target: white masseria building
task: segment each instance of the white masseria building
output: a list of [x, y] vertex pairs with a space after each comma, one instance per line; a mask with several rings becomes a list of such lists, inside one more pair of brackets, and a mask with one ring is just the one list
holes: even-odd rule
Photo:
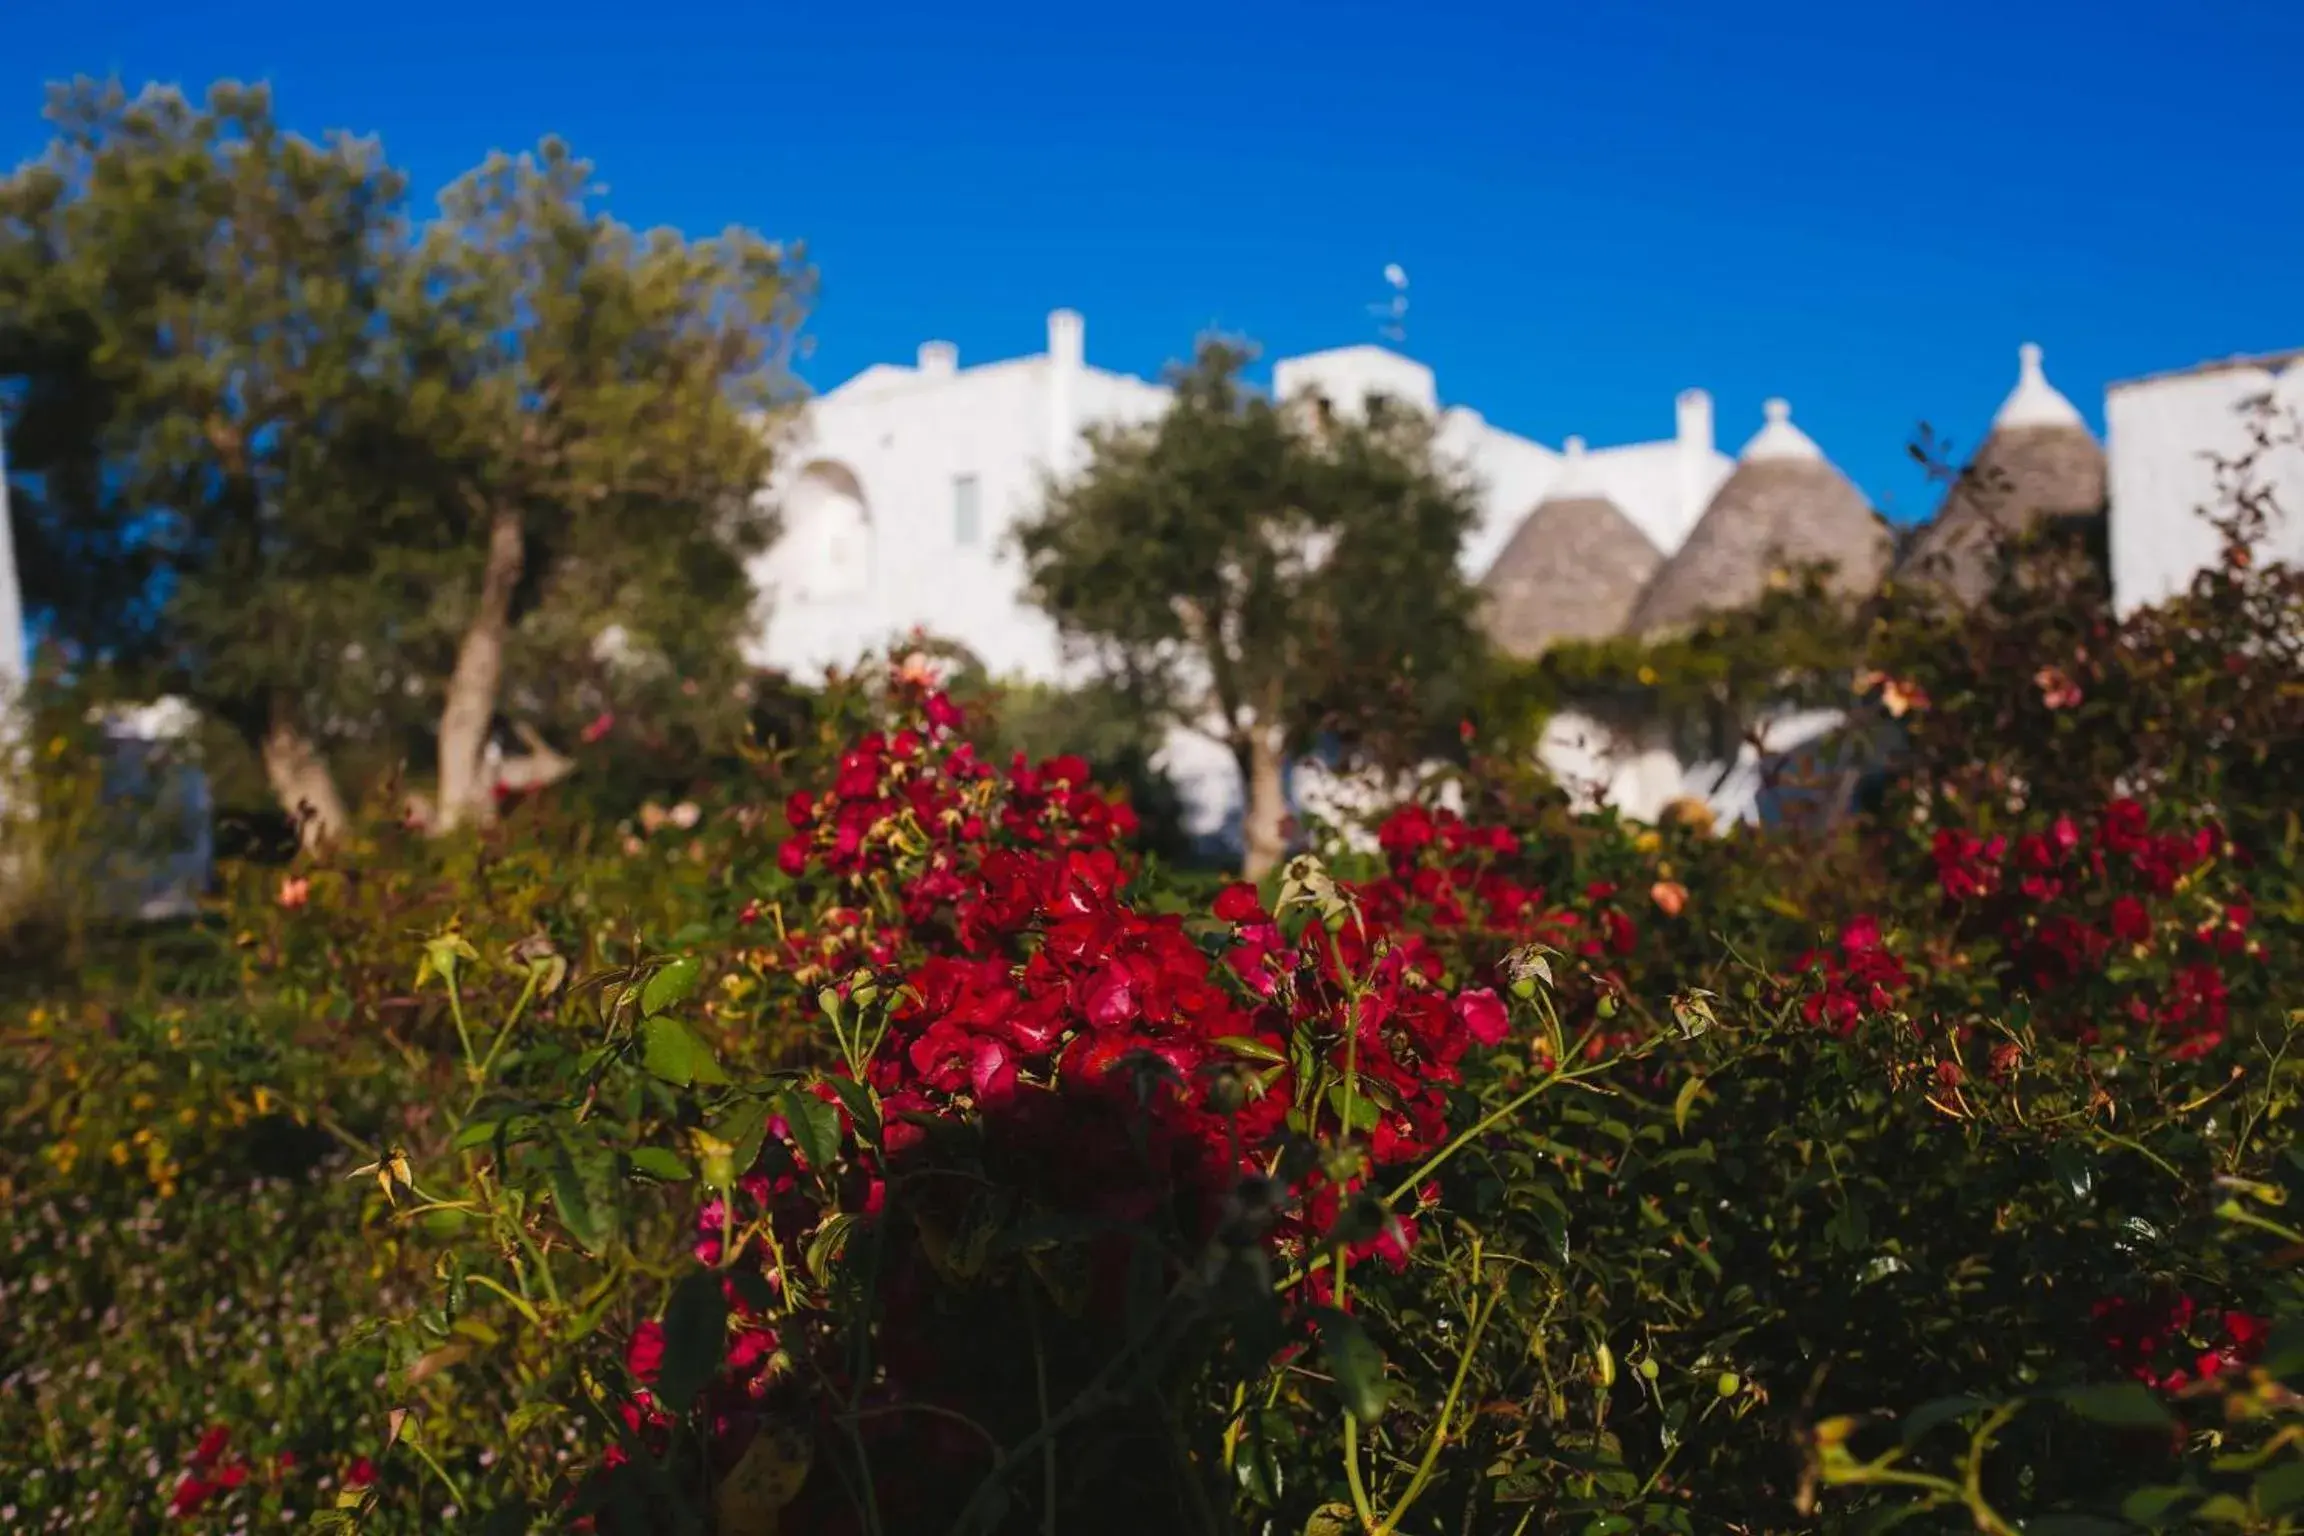
[[[755, 569], [770, 614], [754, 659], [808, 678], [918, 630], [963, 644], [999, 676], [1058, 681], [1070, 672], [1055, 626], [1026, 601], [1010, 528], [1034, 508], [1043, 474], [1077, 469], [1088, 426], [1149, 421], [1166, 407], [1166, 386], [1088, 363], [1083, 316], [1063, 308], [1049, 314], [1044, 353], [963, 367], [952, 343], [927, 341], [910, 364], [876, 364], [810, 403], [775, 485], [787, 531]], [[1482, 488], [1483, 518], [1462, 554], [1467, 576], [1480, 578], [1523, 520], [1552, 491], [1610, 502], [1669, 562], [1739, 462], [1716, 447], [1711, 397], [1692, 388], [1674, 398], [1670, 437], [1567, 455], [1492, 425], [1464, 405], [1442, 406], [1432, 370], [1383, 347], [1362, 345], [1276, 360], [1272, 384], [1282, 397], [1313, 388], [1342, 405], [1379, 391], [1437, 414], [1441, 448], [1472, 472]], [[2216, 550], [2198, 511], [2221, 500], [2213, 458], [2247, 451], [2252, 399], [2304, 409], [2304, 371], [2290, 355], [2209, 365], [2113, 386], [2108, 392], [2108, 476], [2116, 599], [2123, 612], [2176, 591]], [[1698, 793], [1731, 818], [1749, 815], [1755, 765], [1662, 763], [1653, 746], [1613, 757], [1605, 747], [1564, 738], [1547, 749], [1558, 772], [1588, 783], [1630, 815], [1649, 816], [1675, 795]], [[1164, 755], [1200, 836], [1223, 836], [1236, 822], [1241, 791], [1229, 756], [1205, 738], [1179, 733]], [[2045, 379], [2038, 350], [2030, 347], [1994, 427], [2015, 428], [2051, 416], [2086, 431], [2082, 416]], [[2292, 445], [2259, 456], [2258, 474], [2288, 505], [2304, 500], [2304, 456]], [[2273, 548], [2292, 560], [2304, 558], [2304, 511], [2274, 529]], [[1298, 798], [1335, 802], [1339, 790], [1315, 775], [1298, 776]], [[1802, 738], [1831, 726], [1823, 717], [1784, 723]], [[1769, 428], [1757, 422], [1746, 455], [1767, 453]]]
[[[1068, 672], [1055, 628], [1022, 598], [1022, 577], [1006, 534], [1033, 505], [1043, 472], [1076, 468], [1087, 426], [1152, 420], [1169, 399], [1165, 386], [1088, 365], [1082, 316], [1063, 309], [1049, 315], [1045, 353], [963, 368], [950, 343], [925, 343], [911, 365], [875, 365], [811, 403], [772, 493], [783, 502], [787, 534], [756, 568], [770, 613], [754, 659], [808, 677], [921, 630], [964, 644], [1000, 675], [1061, 681]], [[2123, 612], [2173, 594], [2218, 551], [2199, 512], [2227, 501], [2225, 461], [2253, 457], [2253, 481], [2287, 511], [2270, 529], [2270, 554], [2304, 564], [2304, 352], [2217, 362], [2115, 384], [2107, 390], [2103, 452], [2115, 601]], [[1273, 383], [1284, 396], [1313, 386], [1343, 405], [1377, 390], [1438, 414], [1442, 447], [1475, 473], [1483, 488], [1483, 520], [1463, 553], [1467, 575], [1481, 577], [1532, 509], [1548, 501], [1612, 505], [1668, 566], [1738, 465], [1715, 446], [1711, 399], [1699, 389], [1677, 395], [1669, 438], [1566, 455], [1488, 424], [1474, 409], [1441, 406], [1432, 371], [1383, 347], [1356, 346], [1277, 361]], [[1698, 793], [1731, 818], [1750, 814], [1755, 764], [1685, 764], [1652, 746], [1625, 751], [1562, 733], [1546, 752], [1563, 778], [1587, 783], [1629, 815], [1648, 817], [1675, 795]], [[1166, 755], [1200, 835], [1223, 835], [1236, 817], [1240, 790], [1230, 757], [1208, 740], [1179, 734]], [[6, 699], [26, 677], [24, 612], [8, 531], [4, 443], [0, 445], [0, 749], [21, 738]], [[1993, 429], [2061, 428], [2088, 438], [2084, 417], [2047, 381], [2038, 349], [2028, 348]], [[111, 721], [125, 758], [141, 759], [146, 744], [189, 735], [181, 707], [165, 702]], [[1795, 436], [1804, 454], [1824, 455], [1777, 404], [1740, 456], [1766, 458]], [[1340, 804], [1341, 789], [1315, 772], [1297, 777], [1299, 804]], [[1830, 713], [1784, 722], [1788, 747], [1832, 727]], [[197, 883], [172, 871], [161, 883], [174, 891]], [[205, 861], [205, 828], [186, 855]]]
[[[963, 367], [950, 342], [925, 342], [911, 365], [874, 365], [810, 403], [773, 494], [781, 503], [786, 533], [756, 570], [770, 616], [755, 659], [805, 677], [850, 664], [915, 628], [964, 645], [997, 675], [1056, 682], [1069, 674], [1056, 627], [1024, 598], [1022, 569], [1007, 534], [1035, 508], [1043, 474], [1078, 468], [1084, 431], [1092, 425], [1146, 422], [1166, 408], [1168, 387], [1088, 364], [1082, 316], [1060, 309], [1047, 317], [1047, 349], [1041, 354]], [[1483, 489], [1483, 517], [1463, 554], [1466, 573], [1476, 579], [1563, 470], [1561, 452], [1495, 427], [1465, 406], [1441, 407], [1432, 371], [1379, 346], [1356, 346], [1275, 361], [1273, 387], [1283, 397], [1314, 388], [1342, 406], [1379, 392], [1439, 414], [1442, 450], [1472, 470]], [[1734, 465], [1715, 445], [1710, 398], [1693, 389], [1677, 397], [1670, 438], [1589, 452], [1581, 470], [1661, 550], [1676, 549]], [[1163, 763], [1184, 792], [1194, 833], [1218, 836], [1238, 813], [1237, 775], [1229, 756], [1205, 738], [1179, 732]]]

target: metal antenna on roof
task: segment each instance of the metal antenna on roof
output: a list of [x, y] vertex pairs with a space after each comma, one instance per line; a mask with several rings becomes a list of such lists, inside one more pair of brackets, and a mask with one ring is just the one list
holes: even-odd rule
[[1405, 324], [1408, 307], [1408, 275], [1399, 263], [1389, 263], [1383, 270], [1384, 280], [1392, 291], [1390, 297], [1383, 302], [1369, 306], [1370, 313], [1378, 319], [1380, 336], [1395, 344], [1405, 344]]

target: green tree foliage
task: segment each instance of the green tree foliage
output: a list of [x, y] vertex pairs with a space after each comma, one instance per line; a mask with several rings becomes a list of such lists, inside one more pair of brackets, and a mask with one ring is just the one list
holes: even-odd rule
[[401, 181], [372, 145], [340, 136], [320, 144], [281, 131], [263, 91], [220, 85], [202, 107], [158, 88], [131, 99], [117, 85], [81, 82], [53, 93], [48, 114], [57, 134], [48, 152], [0, 187], [0, 370], [21, 399], [11, 470], [25, 478], [26, 582], [63, 641], [118, 668], [127, 685], [180, 692], [258, 748], [274, 788], [319, 830], [341, 823], [344, 809], [323, 759], [325, 722], [354, 708], [334, 659], [378, 624], [377, 550], [420, 530], [424, 509], [400, 501], [387, 467], [407, 448], [393, 408], [391, 337], [377, 324], [379, 296], [406, 237]]
[[1478, 512], [1474, 489], [1435, 456], [1431, 423], [1418, 411], [1378, 397], [1341, 411], [1317, 400], [1274, 402], [1244, 384], [1245, 349], [1211, 341], [1176, 379], [1173, 406], [1153, 425], [1091, 433], [1087, 466], [1073, 479], [1050, 487], [1042, 511], [1019, 531], [1036, 598], [1070, 637], [1086, 643], [1108, 675], [1147, 697], [1167, 720], [1210, 734], [1232, 752], [1249, 792], [1247, 868], [1261, 874], [1283, 851], [1285, 755], [1331, 733], [1363, 757], [1416, 732], [1377, 737], [1365, 705], [1381, 697], [1396, 724], [1397, 680], [1412, 680], [1410, 706], [1432, 712], [1480, 655], [1473, 593], [1458, 571], [1457, 553]]
[[[444, 472], [441, 495], [457, 539], [456, 577], [443, 585], [441, 613], [454, 619], [453, 660], [439, 697], [439, 820], [451, 826], [481, 806], [480, 755], [510, 667], [520, 714], [567, 720], [628, 690], [708, 681], [725, 697], [753, 600], [745, 562], [772, 539], [776, 522], [762, 498], [772, 459], [765, 418], [791, 394], [787, 362], [806, 279], [779, 247], [740, 229], [697, 243], [665, 230], [642, 236], [597, 210], [591, 167], [549, 139], [533, 155], [495, 156], [444, 194], [442, 219], [428, 231], [402, 298], [398, 322], [417, 342], [422, 367], [412, 413]], [[613, 623], [616, 645], [596, 644]]]
[[330, 760], [353, 749], [374, 760], [437, 749], [443, 828], [487, 806], [482, 757], [500, 710], [531, 740], [530, 777], [550, 778], [569, 764], [543, 737], [616, 712], [691, 737], [707, 712], [732, 717], [753, 593], [744, 564], [775, 532], [762, 496], [807, 273], [787, 252], [740, 230], [706, 242], [632, 231], [598, 210], [589, 167], [551, 140], [532, 156], [496, 156], [447, 191], [438, 220], [419, 230], [406, 214], [403, 181], [370, 141], [302, 139], [279, 128], [264, 90], [221, 85], [198, 107], [174, 91], [81, 82], [53, 94], [51, 149], [0, 186], [0, 372], [30, 603], [84, 676], [100, 666], [124, 689], [180, 693], [255, 748], [274, 793], [319, 838], [346, 821]]

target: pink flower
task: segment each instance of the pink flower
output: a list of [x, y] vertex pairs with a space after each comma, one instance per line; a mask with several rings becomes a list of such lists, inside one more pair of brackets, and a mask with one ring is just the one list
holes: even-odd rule
[[2061, 669], [2051, 665], [2042, 667], [2035, 675], [2034, 682], [2040, 690], [2044, 706], [2051, 710], [2061, 710], [2075, 706], [2082, 702], [2083, 694], [2078, 685]]
[[1496, 1046], [1505, 1039], [1509, 1028], [1509, 1018], [1505, 1006], [1492, 989], [1480, 988], [1460, 994], [1454, 1002], [1454, 1011], [1459, 1022], [1472, 1039], [1483, 1046]]
[[615, 724], [615, 716], [610, 712], [603, 711], [584, 726], [580, 733], [580, 740], [586, 745], [596, 744], [607, 736], [612, 730]]
[[277, 903], [282, 909], [292, 911], [301, 909], [309, 902], [310, 884], [308, 877], [285, 877], [278, 888]]

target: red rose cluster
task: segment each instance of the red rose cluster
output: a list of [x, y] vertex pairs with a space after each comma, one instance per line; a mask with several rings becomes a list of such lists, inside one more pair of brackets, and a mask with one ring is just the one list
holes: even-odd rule
[[1465, 933], [1512, 945], [1536, 942], [1595, 960], [1630, 955], [1640, 937], [1636, 924], [1613, 903], [1618, 890], [1611, 882], [1592, 882], [1583, 889], [1581, 908], [1550, 903], [1545, 888], [1526, 879], [1517, 862], [1522, 850], [1519, 836], [1505, 826], [1472, 824], [1453, 811], [1412, 805], [1396, 810], [1379, 828], [1379, 844], [1389, 862], [1386, 875], [1356, 888], [1369, 911], [1393, 925], [1446, 934]]
[[1866, 1017], [1882, 1015], [1892, 1011], [1911, 981], [1904, 963], [1886, 947], [1877, 918], [1862, 914], [1843, 925], [1833, 946], [1806, 952], [1795, 960], [1794, 969], [1815, 976], [1820, 985], [1800, 1001], [1803, 1017], [1810, 1023], [1828, 1027], [1844, 1038]]
[[[247, 1456], [233, 1449], [231, 1427], [219, 1424], [207, 1428], [186, 1458], [185, 1467], [171, 1492], [167, 1512], [172, 1518], [188, 1519], [208, 1510], [260, 1472], [265, 1486], [280, 1487], [299, 1466], [295, 1452], [284, 1450], [252, 1463]], [[362, 1488], [376, 1480], [373, 1465], [364, 1457], [357, 1459], [346, 1472], [347, 1484]]]
[[[1981, 837], [1949, 827], [1937, 833], [1932, 851], [1939, 887], [1965, 933], [1992, 938], [2004, 957], [2006, 980], [2086, 1034], [2108, 1013], [2125, 1017], [2157, 1036], [2171, 1056], [2181, 1060], [2209, 1053], [2226, 1038], [2231, 964], [2255, 958], [2249, 904], [2214, 894], [2216, 866], [2239, 857], [2216, 822], [2157, 832], [2145, 807], [2131, 798], [2110, 801], [2085, 828], [2071, 816], [2059, 816], [2045, 829], [2016, 837]], [[2116, 958], [2127, 959], [2133, 978], [2102, 996], [2107, 969]]]
[[[854, 1120], [866, 1097], [851, 1085], [817, 1084], [840, 1129], [837, 1167], [811, 1171], [789, 1124], [772, 1120], [758, 1163], [740, 1174], [731, 1211], [715, 1197], [697, 1214], [697, 1257], [729, 1274], [730, 1350], [705, 1402], [713, 1423], [740, 1439], [748, 1409], [795, 1375], [775, 1362], [810, 1349], [811, 1327], [783, 1314], [780, 1336], [751, 1305], [791, 1284], [785, 1266], [839, 1215], [851, 1245], [904, 1201], [879, 1260], [872, 1396], [950, 1405], [976, 1389], [951, 1345], [946, 1302], [989, 1188], [1014, 1210], [1088, 1234], [1081, 1317], [1118, 1316], [1141, 1232], [1167, 1232], [1172, 1264], [1214, 1243], [1305, 1266], [1335, 1238], [1345, 1210], [1437, 1151], [1448, 1139], [1447, 1095], [1468, 1049], [1506, 1037], [1508, 1010], [1493, 990], [1450, 988], [1442, 955], [1408, 926], [1410, 906], [1456, 901], [1497, 933], [1555, 932], [1575, 943], [1580, 919], [1547, 912], [1538, 893], [1472, 861], [1421, 873], [1409, 867], [1416, 812], [1386, 832], [1404, 860], [1386, 880], [1341, 890], [1325, 910], [1273, 911], [1244, 883], [1223, 890], [1209, 918], [1142, 910], [1130, 898], [1132, 814], [1098, 794], [1077, 758], [993, 770], [959, 734], [960, 714], [934, 688], [898, 679], [903, 725], [859, 740], [824, 793], [793, 795], [778, 864], [827, 898], [821, 925], [792, 935], [794, 964], [830, 986], [837, 1005], [876, 1009], [886, 1020], [863, 1070], [878, 1134]], [[1416, 1238], [1412, 1209], [1353, 1227], [1347, 1254], [1402, 1266]], [[1512, 836], [1436, 816], [1423, 843], [1465, 862], [1512, 851]], [[660, 1365], [663, 1336], [650, 1324], [633, 1335], [626, 1364], [644, 1385]], [[875, 1414], [873, 1435], [944, 1433], [938, 1414]], [[808, 1379], [847, 1392], [844, 1360], [812, 1357]], [[625, 1413], [641, 1444], [660, 1426], [645, 1391]], [[1324, 1271], [1296, 1293], [1317, 1304], [1335, 1296]], [[1613, 931], [1602, 922], [1585, 936], [1604, 949]]]
[[2190, 1296], [2180, 1293], [2143, 1299], [2105, 1298], [2094, 1304], [2090, 1315], [2098, 1341], [2123, 1371], [2156, 1390], [2172, 1392], [2254, 1362], [2261, 1354], [2269, 1334], [2269, 1322], [2251, 1314], [2231, 1310], [2203, 1317]]
[[179, 1518], [196, 1513], [215, 1499], [246, 1482], [249, 1470], [246, 1462], [230, 1451], [230, 1429], [218, 1424], [205, 1431], [187, 1460], [186, 1468], [171, 1496], [168, 1513]]

